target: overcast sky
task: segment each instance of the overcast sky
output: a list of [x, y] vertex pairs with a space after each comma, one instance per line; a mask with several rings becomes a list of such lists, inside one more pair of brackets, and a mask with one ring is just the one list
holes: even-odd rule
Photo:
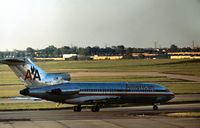
[[110, 46], [123, 44], [122, 45], [133, 47], [154, 47], [154, 42], [157, 41], [158, 46], [164, 47], [168, 47], [172, 44], [175, 44], [181, 47], [191, 46], [193, 40], [195, 40], [195, 45], [200, 45], [200, 0], [0, 0], [0, 50], [10, 50], [17, 49], [22, 50], [28, 47], [37, 48], [44, 48], [50, 45], [53, 45], [57, 47], [66, 46], [76, 46], [80, 47], [91, 46], [96, 46], [105, 47], [105, 45]]

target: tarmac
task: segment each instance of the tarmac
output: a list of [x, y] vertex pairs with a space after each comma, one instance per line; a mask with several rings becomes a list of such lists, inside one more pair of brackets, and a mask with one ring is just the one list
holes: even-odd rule
[[85, 109], [81, 112], [74, 112], [71, 110], [45, 110], [23, 111], [0, 111], [0, 128], [135, 128], [193, 128], [200, 128], [200, 117], [173, 117], [167, 116], [168, 113], [181, 112], [200, 112], [200, 103], [194, 103], [192, 104], [183, 104], [163, 105], [159, 106], [159, 111], [153, 111], [151, 106], [124, 107], [110, 108], [102, 108], [100, 112], [91, 112], [90, 109]]

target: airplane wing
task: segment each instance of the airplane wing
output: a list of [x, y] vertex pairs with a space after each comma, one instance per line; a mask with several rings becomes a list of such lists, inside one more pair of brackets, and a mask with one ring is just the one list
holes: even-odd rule
[[59, 88], [55, 89], [53, 89], [49, 91], [47, 91], [47, 93], [55, 95], [71, 95], [78, 94], [80, 90], [78, 89], [74, 89], [62, 90]]
[[66, 102], [76, 103], [87, 104], [94, 104], [99, 103], [97, 104], [101, 103], [105, 103], [103, 104], [115, 101], [118, 102], [120, 98], [119, 96], [83, 96], [81, 97], [75, 98], [66, 100]]

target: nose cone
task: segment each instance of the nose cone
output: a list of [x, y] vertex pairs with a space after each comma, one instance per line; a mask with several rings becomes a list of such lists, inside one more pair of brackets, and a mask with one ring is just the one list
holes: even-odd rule
[[173, 92], [169, 92], [171, 93], [166, 97], [166, 101], [168, 101], [174, 98], [175, 96]]
[[168, 93], [164, 95], [166, 96], [157, 97], [157, 102], [162, 103], [160, 102], [164, 103], [167, 102], [175, 97], [174, 93], [170, 92], [168, 92]]
[[175, 94], [173, 93], [169, 96], [169, 100], [173, 99], [175, 96]]
[[29, 95], [29, 88], [24, 88], [26, 89], [20, 90], [20, 94], [22, 95], [26, 95], [24, 96]]

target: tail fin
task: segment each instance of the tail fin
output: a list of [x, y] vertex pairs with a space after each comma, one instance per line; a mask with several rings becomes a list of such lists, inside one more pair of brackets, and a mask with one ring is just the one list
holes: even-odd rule
[[13, 58], [9, 59], [6, 59], [0, 60], [0, 63], [3, 64], [7, 64], [16, 75], [19, 78], [24, 82], [26, 86], [31, 87], [40, 86], [49, 85], [57, 83], [62, 83], [62, 82], [70, 80], [70, 76], [69, 74], [61, 73], [47, 73], [35, 64], [28, 58], [19, 59]]

